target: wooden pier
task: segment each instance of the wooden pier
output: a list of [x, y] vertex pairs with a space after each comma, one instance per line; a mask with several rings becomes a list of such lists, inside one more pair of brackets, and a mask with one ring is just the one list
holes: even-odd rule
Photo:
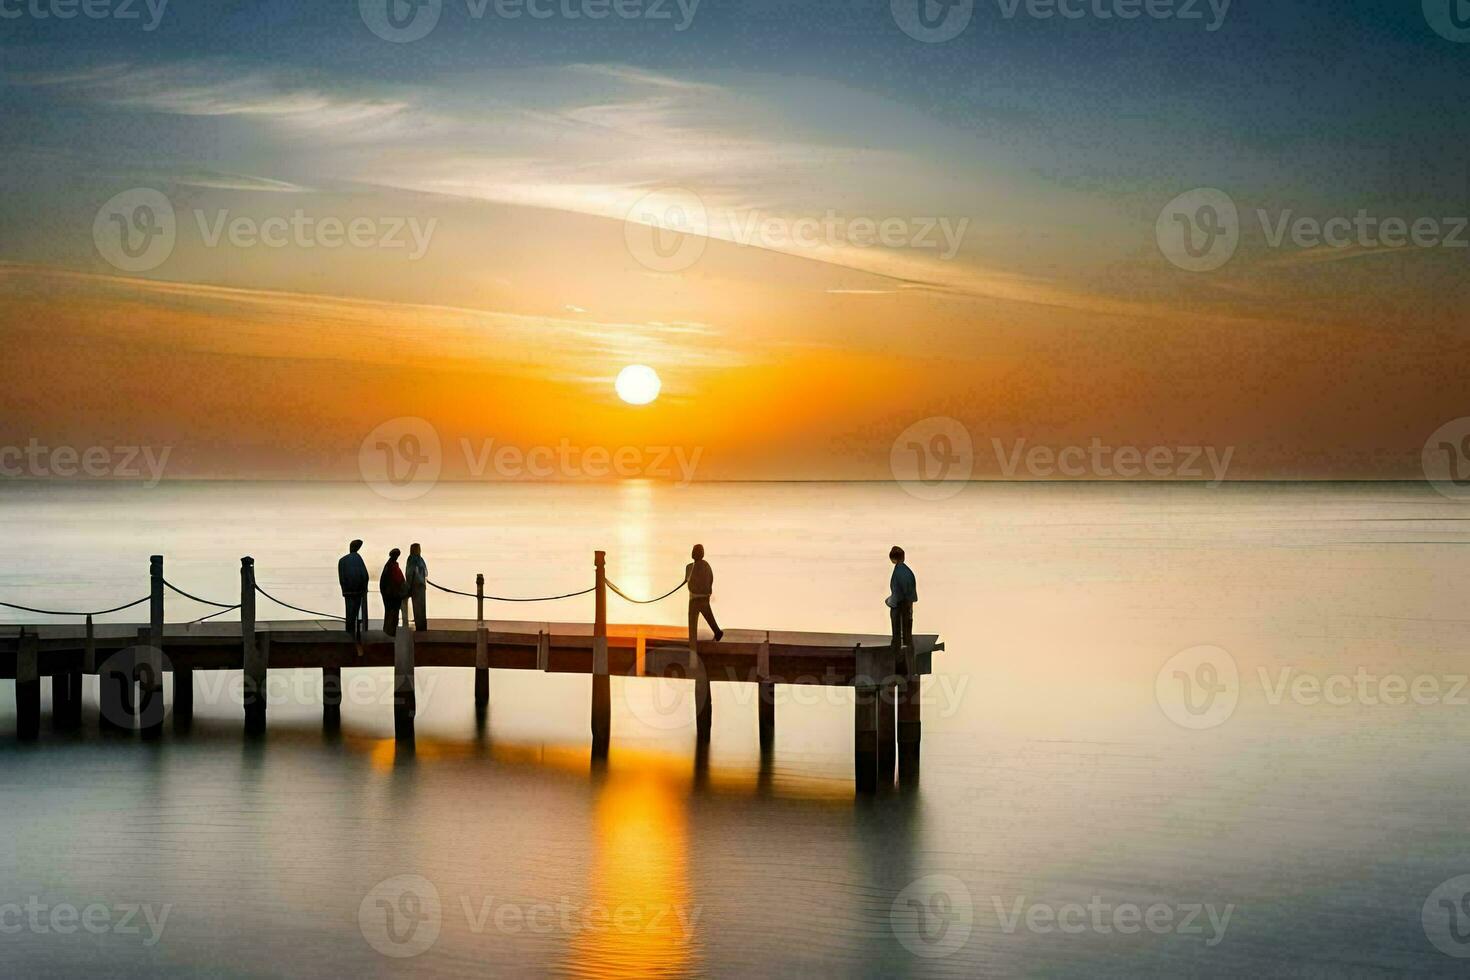
[[343, 668], [394, 668], [395, 733], [399, 739], [413, 739], [417, 667], [461, 667], [474, 669], [476, 705], [489, 702], [489, 668], [592, 674], [590, 724], [593, 757], [605, 756], [611, 739], [610, 677], [684, 678], [696, 685], [692, 720], [698, 743], [711, 737], [711, 683], [758, 684], [757, 723], [762, 752], [771, 751], [775, 736], [775, 686], [784, 683], [854, 688], [854, 776], [860, 794], [886, 786], [918, 782], [921, 735], [921, 678], [932, 671], [932, 656], [944, 647], [935, 634], [915, 634], [912, 649], [894, 647], [890, 635], [728, 629], [720, 642], [689, 637], [687, 629], [654, 625], [607, 624], [604, 553], [596, 552], [593, 623], [485, 620], [483, 576], [477, 576], [477, 620], [432, 617], [428, 631], [413, 631], [406, 599], [402, 604], [396, 637], [375, 629], [362, 633], [362, 655], [340, 619], [257, 622], [255, 572], [252, 558], [241, 559], [240, 621], [165, 624], [163, 558], [155, 555], [150, 564], [149, 623], [55, 623], [0, 626], [0, 678], [15, 679], [18, 737], [29, 740], [39, 737], [41, 679], [52, 679], [52, 726], [63, 731], [81, 725], [81, 676], [99, 676], [99, 724], [110, 729], [136, 729], [146, 738], [161, 737], [165, 715], [164, 680], [171, 678], [174, 731], [187, 731], [193, 714], [193, 671], [244, 671], [244, 729], [257, 734], [266, 730], [266, 677], [269, 670], [321, 670], [325, 714], [340, 715]]

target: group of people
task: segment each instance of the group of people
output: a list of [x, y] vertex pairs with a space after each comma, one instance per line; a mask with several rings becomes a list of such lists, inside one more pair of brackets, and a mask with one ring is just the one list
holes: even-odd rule
[[[410, 598], [415, 630], [422, 631], [428, 628], [426, 608], [427, 566], [419, 543], [412, 543], [405, 568], [399, 568], [400, 548], [391, 548], [379, 578], [379, 590], [384, 602], [384, 632], [396, 636], [400, 609], [405, 598]], [[890, 577], [890, 592], [885, 602], [889, 610], [894, 645], [912, 647], [913, 638], [913, 606], [917, 601], [916, 578], [906, 564], [904, 550], [895, 544], [890, 551], [889, 558], [894, 567]], [[362, 632], [368, 624], [367, 593], [370, 579], [367, 567], [360, 553], [363, 540], [351, 541], [348, 553], [338, 561], [339, 583], [344, 596], [347, 628], [360, 645]], [[702, 544], [695, 544], [691, 552], [691, 562], [686, 566], [685, 581], [689, 591], [688, 610], [689, 636], [695, 636], [699, 618], [703, 615], [718, 643], [724, 635], [712, 612], [714, 574]]]
[[[412, 543], [405, 568], [399, 567], [400, 548], [392, 548], [379, 576], [379, 591], [384, 603], [383, 630], [390, 636], [395, 635], [403, 600], [410, 598], [415, 630], [422, 631], [428, 628], [426, 608], [427, 566], [420, 543]], [[362, 631], [368, 627], [368, 610], [367, 595], [370, 579], [366, 564], [360, 553], [364, 541], [357, 539], [350, 543], [349, 552], [340, 559], [338, 565], [339, 583], [345, 602], [345, 620], [348, 630], [360, 645]]]

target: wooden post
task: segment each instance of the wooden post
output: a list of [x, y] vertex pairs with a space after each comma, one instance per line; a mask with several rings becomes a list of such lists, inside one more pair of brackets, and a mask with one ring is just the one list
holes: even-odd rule
[[759, 711], [759, 729], [760, 751], [768, 754], [774, 746], [775, 716], [775, 685], [771, 682], [762, 681], [758, 685]]
[[86, 622], [86, 636], [84, 652], [84, 666], [90, 662], [98, 677], [99, 707], [99, 729], [103, 731], [118, 731], [131, 730], [133, 724], [131, 695], [133, 674], [132, 665], [132, 653], [128, 649], [114, 651], [102, 662], [98, 664], [93, 618], [88, 614]]
[[896, 760], [896, 716], [902, 667], [902, 646], [891, 642], [884, 665], [886, 669], [879, 678], [877, 709], [877, 778], [879, 787], [892, 787]]
[[861, 794], [872, 793], [877, 789], [877, 714], [876, 710], [877, 690], [869, 678], [860, 678], [854, 688], [855, 697], [854, 708], [854, 758], [856, 791]]
[[394, 709], [395, 738], [401, 741], [412, 741], [414, 737], [414, 721], [416, 713], [416, 696], [414, 682], [415, 658], [413, 631], [410, 625], [410, 599], [406, 597], [401, 600], [397, 615], [401, 620], [394, 639], [395, 658]]
[[17, 737], [23, 740], [33, 740], [39, 736], [40, 702], [40, 687], [37, 636], [28, 633], [23, 626], [18, 640], [15, 681], [15, 689], [17, 716]]
[[[173, 700], [172, 706], [173, 724], [175, 731], [182, 732], [188, 731], [192, 724], [194, 708], [194, 692], [193, 671], [189, 669], [180, 669], [170, 663], [168, 667], [172, 675], [172, 684]], [[163, 619], [160, 601], [160, 614], [158, 620], [158, 648], [162, 652]], [[162, 570], [160, 557], [160, 575]], [[163, 660], [168, 660], [164, 655]]]
[[255, 615], [256, 609], [255, 576], [253, 557], [241, 557], [241, 600], [240, 607], [243, 662], [243, 683], [245, 727], [247, 733], [258, 734], [266, 729], [266, 683], [268, 667], [268, 646], [264, 636], [257, 636]]
[[322, 667], [322, 691], [324, 710], [324, 715], [329, 717], [339, 715], [342, 698], [342, 667]]
[[163, 691], [163, 675], [164, 577], [163, 556], [155, 555], [150, 557], [150, 622], [135, 669], [138, 685], [138, 723], [144, 738], [157, 738], [161, 733], [163, 721], [166, 714]]
[[760, 750], [763, 754], [771, 752], [774, 742], [775, 716], [775, 684], [770, 679], [770, 655], [769, 632], [759, 650], [757, 662], [759, 731]]
[[591, 726], [594, 757], [604, 757], [608, 754], [610, 739], [610, 711], [611, 707], [607, 636], [605, 551], [596, 551], [594, 560], [595, 570], [595, 609], [592, 660], [592, 689]]
[[912, 787], [919, 783], [921, 732], [921, 676], [918, 672], [917, 660], [912, 646], [903, 646], [902, 651], [902, 662], [905, 676], [898, 692], [897, 713], [897, 755], [900, 785]]
[[485, 706], [489, 699], [488, 676], [488, 639], [484, 619], [484, 575], [481, 573], [476, 575], [477, 597], [477, 623], [475, 673], [475, 702], [477, 706]]
[[59, 731], [72, 730], [80, 724], [81, 672], [66, 670], [55, 670], [52, 675], [53, 727]]
[[688, 616], [689, 671], [695, 686], [695, 704], [696, 738], [698, 743], [709, 742], [712, 724], [712, 707], [710, 685], [707, 669], [699, 654], [698, 631], [698, 614], [691, 605]]

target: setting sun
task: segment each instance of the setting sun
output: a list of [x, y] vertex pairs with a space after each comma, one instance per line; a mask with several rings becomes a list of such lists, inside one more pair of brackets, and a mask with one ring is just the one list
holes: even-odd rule
[[645, 365], [630, 365], [623, 368], [615, 380], [615, 388], [618, 395], [624, 402], [635, 405], [644, 405], [653, 402], [658, 396], [661, 389], [661, 379], [655, 370]]

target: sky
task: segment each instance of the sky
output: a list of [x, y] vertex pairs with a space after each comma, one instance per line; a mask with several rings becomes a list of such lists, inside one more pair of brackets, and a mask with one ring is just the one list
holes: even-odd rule
[[[1048, 478], [1017, 447], [1212, 447], [1234, 478], [1418, 478], [1426, 439], [1467, 411], [1470, 175], [1470, 5], [1461, 0], [944, 0], [766, 2], [758, 0], [363, 0], [359, 3], [0, 0], [0, 327], [9, 361], [0, 445], [167, 448], [170, 477], [354, 478], [377, 446], [428, 431], [445, 477], [524, 477], [470, 447], [637, 449], [646, 476], [656, 449], [679, 448], [701, 479], [890, 479], [906, 446], [964, 447], [963, 476]], [[664, 388], [648, 406], [620, 402], [612, 380], [629, 363], [653, 366]], [[561, 451], [552, 479], [588, 476]]]

